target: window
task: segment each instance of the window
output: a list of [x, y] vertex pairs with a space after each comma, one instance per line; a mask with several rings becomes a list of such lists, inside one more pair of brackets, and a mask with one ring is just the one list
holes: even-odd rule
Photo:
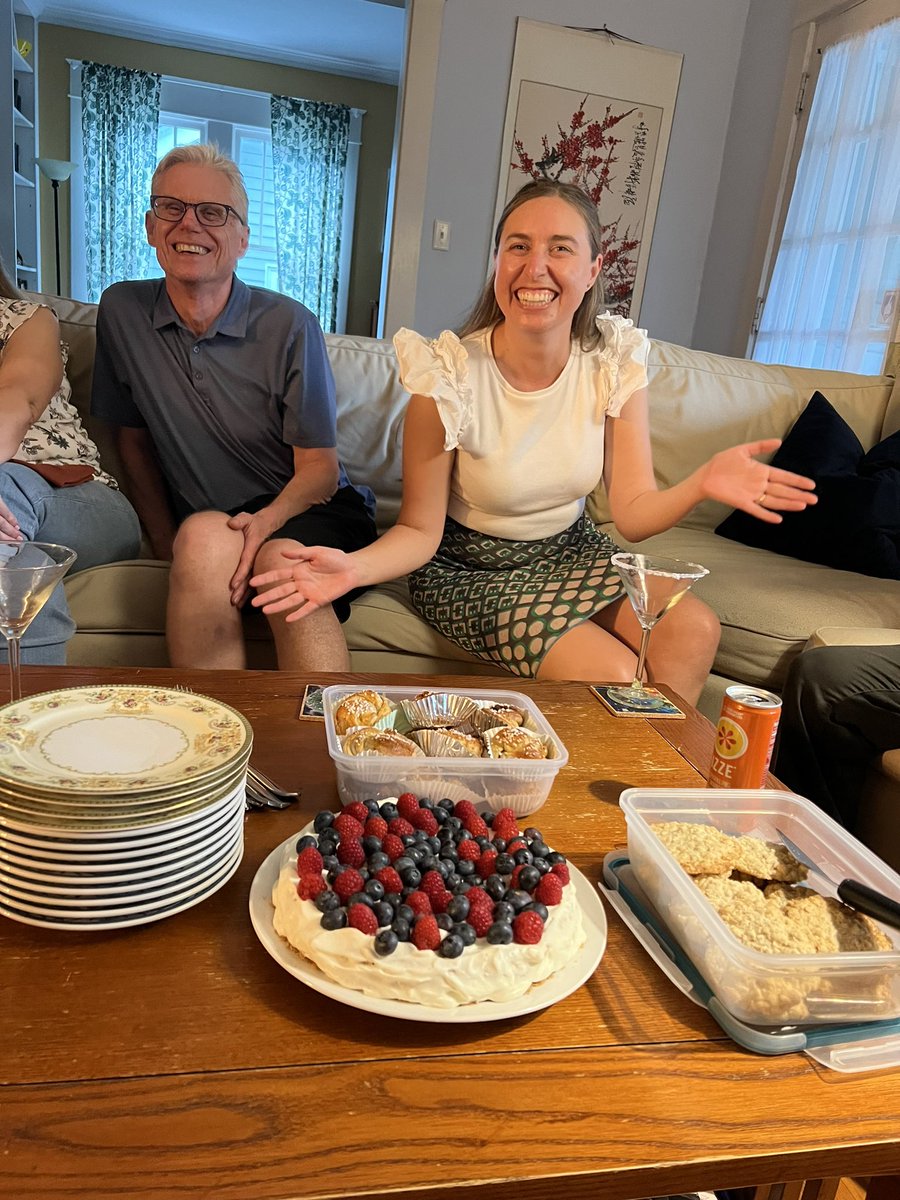
[[877, 374], [883, 369], [886, 348], [893, 335], [900, 270], [900, 146], [896, 134], [900, 118], [900, 18], [885, 22], [883, 0], [867, 0], [816, 28], [815, 52], [810, 63], [814, 96], [796, 134], [802, 148], [768, 283], [760, 302], [761, 310], [751, 355], [759, 361]]

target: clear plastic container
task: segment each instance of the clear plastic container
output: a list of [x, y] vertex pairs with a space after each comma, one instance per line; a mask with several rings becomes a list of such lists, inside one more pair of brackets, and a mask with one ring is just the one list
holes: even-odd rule
[[[344, 697], [361, 690], [359, 686], [335, 685], [322, 690], [328, 750], [335, 764], [339, 795], [344, 803], [371, 798], [381, 800], [408, 791], [437, 800], [448, 797], [456, 801], [464, 799], [495, 812], [505, 807], [512, 808], [517, 818], [532, 814], [543, 806], [557, 773], [568, 761], [568, 752], [538, 707], [526, 695], [506, 690], [453, 688], [451, 694], [517, 707], [526, 713], [525, 727], [547, 739], [551, 756], [543, 760], [442, 757], [400, 757], [373, 755], [352, 756], [343, 751], [334, 725], [334, 711]], [[403, 700], [411, 700], [427, 689], [367, 685], [396, 705]], [[435, 688], [435, 692], [452, 690]]]
[[[794, 794], [770, 790], [704, 789], [632, 789], [624, 791], [619, 799], [627, 821], [629, 858], [637, 879], [680, 944], [723, 1005], [740, 1020], [761, 1025], [849, 1023], [900, 1017], [900, 931], [878, 925], [891, 942], [893, 950], [826, 954], [767, 954], [741, 943], [653, 831], [654, 824], [673, 821], [706, 824], [732, 835], [746, 834], [778, 843], [780, 829], [836, 883], [851, 877], [900, 901], [900, 876], [808, 800]], [[837, 894], [823, 877], [811, 874], [806, 883], [825, 896]]]

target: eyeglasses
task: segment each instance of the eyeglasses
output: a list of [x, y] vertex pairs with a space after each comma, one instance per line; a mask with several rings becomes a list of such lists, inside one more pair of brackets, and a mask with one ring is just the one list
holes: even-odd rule
[[153, 195], [150, 199], [150, 206], [155, 216], [165, 221], [175, 223], [181, 220], [188, 209], [193, 209], [199, 223], [206, 226], [215, 227], [224, 226], [227, 222], [229, 214], [233, 214], [243, 226], [247, 224], [237, 211], [229, 205], [216, 202], [208, 202], [188, 203], [174, 197]]

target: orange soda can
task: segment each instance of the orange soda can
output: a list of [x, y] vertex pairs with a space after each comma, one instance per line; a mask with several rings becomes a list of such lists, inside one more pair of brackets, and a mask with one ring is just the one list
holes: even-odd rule
[[726, 690], [718, 723], [707, 786], [714, 787], [759, 789], [766, 786], [766, 779], [772, 755], [781, 709], [781, 699], [773, 693], [743, 685], [733, 685]]

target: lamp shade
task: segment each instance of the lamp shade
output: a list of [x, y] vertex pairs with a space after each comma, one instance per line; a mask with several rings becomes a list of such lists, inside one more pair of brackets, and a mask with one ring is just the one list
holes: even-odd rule
[[43, 157], [37, 157], [36, 162], [41, 172], [51, 181], [62, 182], [68, 179], [77, 164], [69, 161]]

